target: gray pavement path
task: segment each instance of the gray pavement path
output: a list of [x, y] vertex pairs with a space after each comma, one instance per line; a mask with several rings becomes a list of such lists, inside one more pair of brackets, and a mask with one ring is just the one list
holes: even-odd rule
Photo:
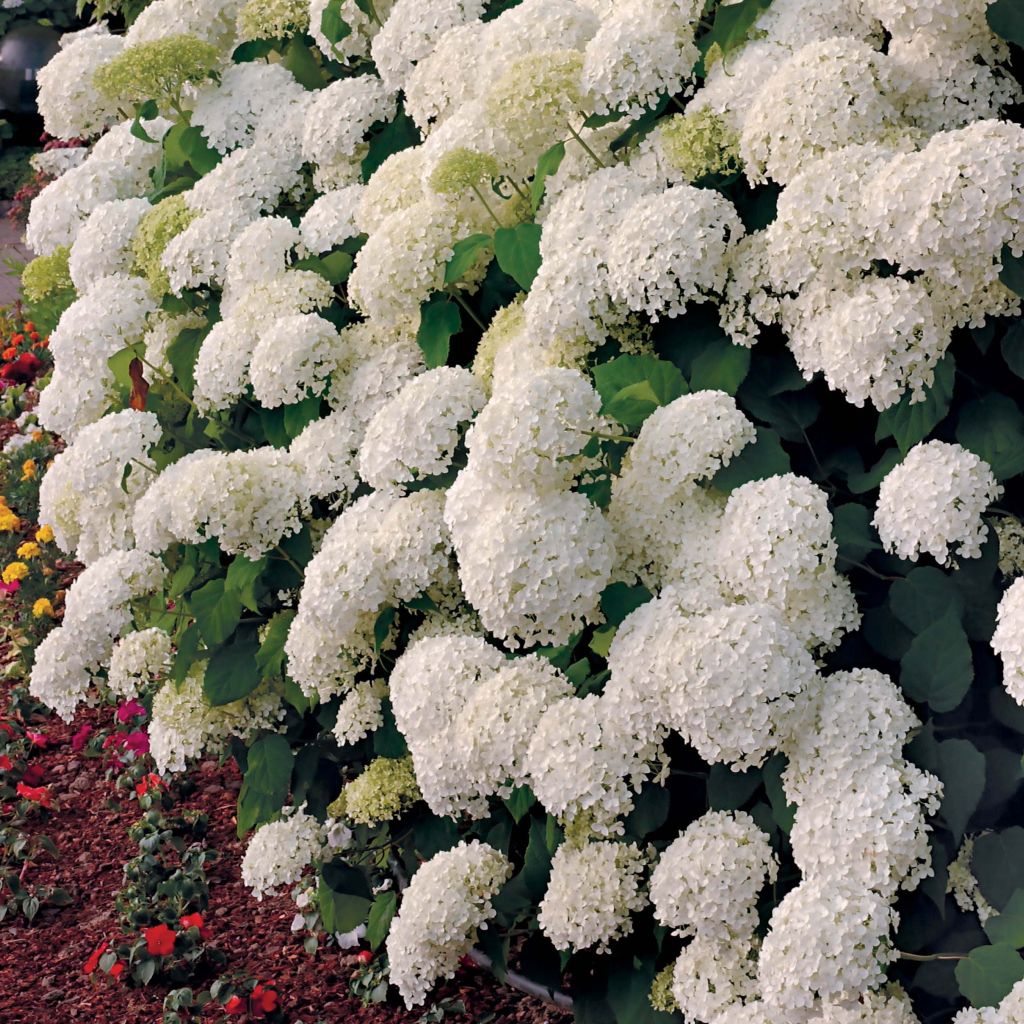
[[18, 297], [20, 290], [20, 283], [17, 276], [9, 274], [6, 264], [7, 259], [15, 259], [26, 262], [32, 258], [32, 254], [25, 243], [22, 229], [0, 215], [0, 307], [11, 305]]

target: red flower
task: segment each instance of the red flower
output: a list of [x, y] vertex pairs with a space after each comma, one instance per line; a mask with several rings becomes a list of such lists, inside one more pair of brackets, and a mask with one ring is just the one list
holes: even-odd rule
[[237, 995], [230, 998], [224, 1007], [225, 1012], [232, 1015], [240, 1015], [247, 1012], [247, 1002]]
[[150, 747], [147, 732], [138, 730], [125, 737], [123, 745], [126, 749], [131, 751], [140, 756], [149, 752]]
[[27, 785], [23, 782], [19, 782], [16, 787], [16, 791], [17, 795], [34, 802], [45, 808], [51, 808], [51, 798], [49, 790], [45, 787], [35, 787]]
[[197, 912], [181, 918], [179, 923], [183, 929], [194, 927], [198, 929], [201, 937], [204, 941], [209, 939], [211, 934], [210, 929], [206, 927], [201, 914]]
[[28, 332], [32, 332], [36, 330], [35, 324], [31, 321], [26, 321], [24, 325], [24, 330]]
[[16, 346], [25, 341], [23, 333], [16, 333], [12, 335], [10, 340], [11, 346]]
[[46, 735], [42, 733], [29, 730], [27, 730], [26, 735], [32, 746], [35, 746], [44, 749], [48, 746], [49, 741]]
[[374, 958], [374, 954], [369, 950], [363, 950], [358, 953], [356, 957], [357, 961], [361, 964], [366, 965], [370, 964]]
[[136, 784], [135, 788], [136, 794], [140, 797], [144, 795], [151, 790], [157, 790], [165, 786], [165, 784], [156, 773], [148, 773], [143, 779]]
[[22, 781], [29, 786], [37, 786], [41, 784], [45, 777], [45, 771], [41, 765], [37, 764], [32, 764], [27, 767], [22, 777]]
[[92, 726], [88, 724], [83, 724], [77, 732], [73, 736], [71, 740], [71, 747], [74, 752], [80, 752], [86, 745], [90, 735], [93, 730]]
[[118, 960], [111, 968], [108, 974], [116, 980], [119, 980], [125, 968], [125, 964]]
[[142, 930], [147, 946], [147, 952], [153, 956], [168, 956], [173, 953], [176, 933], [165, 924], [162, 923]]
[[39, 334], [35, 330], [29, 331], [29, 336], [30, 340], [35, 341], [39, 340]]
[[0, 731], [3, 731], [9, 737], [13, 736], [15, 730], [11, 723], [7, 722], [0, 722]]
[[0, 379], [22, 383], [28, 383], [33, 380], [42, 366], [41, 359], [29, 352], [20, 354], [17, 359], [0, 369]]
[[104, 939], [89, 957], [84, 966], [82, 971], [86, 974], [91, 974], [97, 969], [101, 957], [109, 945], [109, 940]]
[[10, 759], [7, 755], [0, 755], [0, 770], [7, 771], [12, 771], [13, 765]]
[[146, 715], [145, 709], [141, 703], [133, 699], [120, 705], [117, 710], [116, 715], [118, 721], [123, 724], [128, 723], [132, 718]]
[[261, 983], [257, 983], [250, 997], [253, 1016], [259, 1016], [272, 1012], [278, 1008], [279, 997], [275, 989], [271, 987], [266, 987]]

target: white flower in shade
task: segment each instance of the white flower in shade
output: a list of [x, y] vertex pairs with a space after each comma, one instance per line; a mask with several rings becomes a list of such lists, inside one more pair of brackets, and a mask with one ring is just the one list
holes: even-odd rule
[[303, 489], [310, 497], [332, 498], [332, 507], [340, 507], [357, 488], [359, 481], [356, 462], [361, 435], [361, 431], [348, 410], [342, 409], [312, 421], [292, 442], [288, 450], [299, 466], [304, 480]]
[[69, 270], [76, 289], [81, 293], [102, 278], [115, 274], [125, 274], [131, 272], [133, 256], [131, 249], [133, 237], [141, 219], [152, 207], [148, 200], [141, 198], [130, 198], [102, 203], [91, 212], [77, 234], [69, 256]]
[[982, 516], [990, 504], [1004, 492], [986, 461], [960, 445], [939, 441], [916, 444], [899, 464], [888, 473], [881, 483], [873, 522], [886, 550], [903, 558], [915, 560], [925, 553], [932, 555], [940, 564], [947, 564], [954, 553], [963, 558], [978, 557], [988, 531]]
[[1024, 707], [1024, 576], [1014, 581], [1002, 596], [997, 609], [997, 624], [991, 640], [992, 649], [1003, 662], [1003, 686], [1016, 702]]
[[777, 1024], [775, 1019], [742, 1016], [732, 1017], [728, 1014], [742, 1009], [744, 1001], [753, 999], [757, 992], [755, 946], [750, 938], [722, 940], [697, 935], [681, 952], [673, 968], [672, 993], [686, 1021], [714, 1021], [718, 1024], [724, 1020], [754, 1024]]
[[299, 226], [302, 243], [311, 253], [320, 254], [337, 247], [361, 233], [357, 225], [356, 215], [364, 189], [363, 185], [351, 184], [335, 190], [329, 191], [318, 197], [303, 216]]
[[153, 681], [163, 675], [170, 669], [172, 661], [172, 638], [163, 630], [156, 627], [146, 629], [129, 633], [118, 642], [113, 650], [108, 671], [107, 685], [114, 694], [126, 700], [134, 699]]
[[564, 842], [554, 853], [548, 887], [540, 905], [538, 920], [541, 930], [557, 949], [575, 951], [596, 947], [596, 952], [608, 952], [611, 941], [631, 933], [632, 927], [631, 914], [647, 905], [640, 884], [646, 865], [644, 856], [637, 845], [602, 841], [576, 847]]
[[339, 706], [333, 734], [340, 745], [356, 743], [381, 726], [384, 720], [383, 715], [382, 702], [388, 691], [387, 685], [381, 680], [358, 682], [342, 701]]
[[386, 945], [390, 966], [390, 980], [398, 989], [407, 1008], [422, 1003], [433, 984], [441, 977], [453, 977], [460, 957], [475, 943], [478, 934], [495, 914], [492, 901], [513, 871], [512, 865], [504, 855], [487, 845], [475, 840], [437, 854], [420, 866], [403, 895], [398, 916], [393, 920]]

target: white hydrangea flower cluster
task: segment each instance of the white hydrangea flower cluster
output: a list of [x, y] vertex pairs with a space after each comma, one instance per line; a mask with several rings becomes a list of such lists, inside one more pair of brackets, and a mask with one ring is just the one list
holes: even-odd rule
[[168, 633], [156, 626], [129, 633], [116, 644], [112, 652], [107, 675], [107, 685], [111, 692], [125, 700], [137, 698], [149, 684], [166, 674], [172, 663], [172, 641]]
[[565, 842], [555, 851], [548, 886], [540, 905], [538, 920], [541, 929], [556, 949], [576, 951], [593, 947], [598, 952], [609, 952], [609, 943], [633, 930], [630, 914], [643, 908], [647, 901], [641, 889], [641, 880], [646, 868], [646, 860], [638, 845], [598, 840], [579, 847]]
[[963, 446], [936, 440], [915, 445], [900, 463], [887, 474], [881, 483], [873, 522], [886, 549], [902, 558], [917, 560], [922, 553], [930, 554], [942, 565], [948, 564], [954, 553], [963, 558], [978, 557], [988, 532], [982, 513], [1004, 492], [988, 464]]
[[248, 843], [241, 865], [241, 879], [259, 902], [266, 895], [275, 895], [278, 889], [299, 881], [306, 869], [321, 855], [326, 840], [323, 827], [316, 818], [306, 813], [304, 804], [280, 820], [267, 823], [258, 828]]
[[115, 641], [130, 629], [132, 618], [130, 601], [158, 590], [167, 571], [159, 560], [143, 552], [114, 550], [92, 562], [82, 573], [68, 591], [62, 625], [47, 635], [36, 650], [29, 686], [31, 694], [51, 708], [66, 721], [70, 721], [79, 703], [94, 703], [89, 691], [99, 672], [109, 665]]
[[84, 293], [91, 285], [105, 277], [130, 272], [132, 261], [131, 243], [141, 219], [152, 208], [147, 199], [129, 198], [100, 203], [86, 218], [70, 249], [69, 270], [73, 284], [79, 293]]
[[419, 868], [403, 895], [401, 907], [391, 926], [386, 945], [390, 966], [390, 980], [398, 989], [408, 1008], [422, 1003], [436, 979], [454, 975], [460, 957], [468, 950], [494, 914], [491, 902], [514, 869], [507, 858], [492, 847], [475, 840], [460, 843], [451, 850], [437, 854]]
[[952, 895], [959, 908], [966, 912], [976, 912], [980, 923], [984, 925], [988, 919], [998, 912], [990, 905], [981, 892], [979, 883], [972, 870], [972, 861], [974, 846], [974, 839], [968, 836], [963, 842], [957, 855], [949, 864], [946, 892]]
[[358, 682], [344, 698], [339, 706], [333, 734], [340, 745], [353, 744], [358, 742], [383, 724], [383, 700], [388, 694], [387, 684], [380, 680]]
[[87, 565], [112, 549], [129, 549], [134, 543], [132, 518], [135, 505], [142, 492], [149, 486], [157, 472], [149, 454], [151, 448], [161, 437], [161, 428], [154, 413], [126, 409], [106, 416], [83, 429], [69, 447], [57, 455], [42, 481], [40, 489], [40, 520], [52, 526], [57, 544]]
[[1003, 664], [1003, 686], [1016, 702], [1024, 707], [1024, 576], [1014, 581], [1000, 599], [997, 610], [997, 624], [991, 640], [991, 647]]
[[205, 662], [197, 662], [180, 685], [168, 679], [154, 695], [149, 728], [151, 752], [160, 774], [183, 772], [188, 765], [203, 754], [218, 751], [229, 738], [236, 737], [244, 740], [262, 729], [275, 729], [286, 712], [280, 695], [271, 688], [263, 685], [246, 697], [223, 705], [212, 706], [204, 694]]

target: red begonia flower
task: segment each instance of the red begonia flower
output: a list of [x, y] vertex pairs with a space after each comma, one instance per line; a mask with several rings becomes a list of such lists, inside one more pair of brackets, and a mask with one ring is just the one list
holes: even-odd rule
[[155, 926], [144, 928], [142, 932], [146, 940], [147, 952], [153, 956], [170, 956], [173, 952], [176, 937], [176, 933], [165, 924], [161, 923]]

